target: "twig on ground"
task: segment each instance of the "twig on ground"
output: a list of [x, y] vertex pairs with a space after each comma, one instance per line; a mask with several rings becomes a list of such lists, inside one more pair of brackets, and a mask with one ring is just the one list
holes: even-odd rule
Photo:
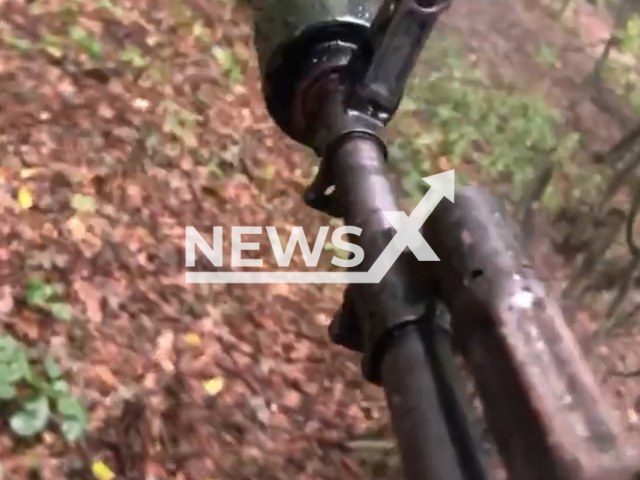
[[636, 376], [640, 376], [640, 368], [637, 369], [628, 371], [614, 370], [609, 370], [608, 374], [609, 373], [612, 376], [627, 378], [636, 377]]

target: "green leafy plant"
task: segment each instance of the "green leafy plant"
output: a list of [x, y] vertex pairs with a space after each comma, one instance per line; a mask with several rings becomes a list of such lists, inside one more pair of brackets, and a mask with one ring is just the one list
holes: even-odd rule
[[31, 357], [29, 349], [10, 335], [0, 333], [0, 403], [3, 411], [9, 412], [9, 424], [12, 432], [20, 437], [30, 438], [44, 431], [52, 421], [56, 423], [65, 439], [71, 443], [81, 438], [88, 428], [88, 414], [78, 399], [73, 396], [69, 385], [63, 378], [62, 371], [53, 359], [47, 358], [38, 364]]
[[58, 36], [47, 33], [44, 33], [41, 39], [41, 48], [48, 54], [55, 58], [59, 59], [63, 57], [65, 52], [64, 49], [64, 39]]
[[84, 213], [92, 213], [96, 211], [97, 207], [97, 203], [95, 197], [89, 195], [77, 193], [72, 196], [71, 201], [71, 205], [76, 211]]
[[620, 47], [622, 51], [635, 55], [640, 51], [640, 16], [634, 14], [628, 19], [620, 35], [621, 38]]
[[214, 46], [211, 50], [213, 56], [219, 64], [224, 74], [232, 84], [238, 84], [243, 82], [244, 76], [238, 59], [232, 50], [218, 46]]
[[8, 44], [13, 48], [20, 52], [24, 52], [28, 51], [32, 48], [32, 44], [29, 40], [13, 36], [11, 36], [5, 39]]
[[429, 175], [427, 158], [425, 158], [425, 152], [431, 143], [426, 141], [421, 142], [420, 139], [408, 138], [403, 136], [392, 142], [389, 147], [389, 158], [392, 160], [401, 180], [403, 190], [408, 197], [416, 201], [420, 199], [426, 192], [427, 187], [422, 178]]
[[559, 67], [559, 53], [557, 49], [551, 46], [540, 43], [538, 51], [538, 60], [544, 65], [550, 67]]
[[341, 249], [333, 244], [332, 242], [328, 242], [324, 244], [323, 249], [324, 251], [328, 251], [332, 253], [337, 257], [344, 260], [349, 260], [351, 257], [351, 252]]
[[120, 61], [128, 64], [136, 68], [140, 68], [149, 65], [150, 59], [144, 55], [142, 51], [138, 48], [134, 46], [128, 46], [120, 52], [119, 57]]
[[[550, 157], [559, 163], [570, 157], [577, 144], [576, 136], [560, 132], [562, 117], [560, 113], [545, 103], [544, 99], [536, 96], [518, 94], [495, 87], [470, 63], [460, 46], [450, 40], [434, 39], [425, 52], [407, 92], [412, 102], [404, 105], [404, 110], [410, 110], [409, 114], [421, 120], [422, 127], [409, 135], [402, 135], [390, 148], [390, 159], [399, 159], [396, 165], [401, 171], [405, 189], [412, 197], [422, 197], [426, 188], [421, 178], [428, 174], [429, 160], [443, 156], [454, 167], [462, 162], [475, 163], [482, 175], [508, 185], [514, 201], [520, 197], [542, 161]], [[424, 75], [419, 74], [423, 64], [427, 66]]]
[[48, 312], [54, 317], [60, 320], [69, 321], [73, 318], [73, 312], [71, 306], [67, 303], [59, 299], [64, 292], [64, 286], [60, 284], [50, 284], [37, 279], [30, 279], [27, 283], [25, 291], [25, 300], [28, 306], [34, 307]]
[[70, 27], [68, 32], [69, 38], [82, 48], [93, 60], [99, 60], [103, 58], [103, 49], [100, 40], [92, 35], [83, 28], [77, 25]]
[[102, 9], [112, 14], [115, 18], [119, 18], [123, 17], [125, 13], [124, 9], [117, 5], [117, 2], [110, 0], [97, 0], [94, 2], [97, 9]]
[[165, 113], [165, 117], [163, 125], [163, 129], [166, 133], [170, 133], [180, 140], [188, 147], [196, 147], [198, 143], [195, 133], [196, 125], [198, 120], [198, 116], [191, 112], [183, 108], [174, 102], [166, 100], [163, 104], [163, 109]]

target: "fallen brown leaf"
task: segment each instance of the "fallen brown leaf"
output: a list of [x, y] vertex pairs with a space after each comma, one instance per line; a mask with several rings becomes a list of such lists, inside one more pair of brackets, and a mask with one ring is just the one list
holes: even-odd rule
[[0, 288], [0, 316], [5, 315], [11, 312], [14, 306], [14, 300], [12, 294], [12, 290], [9, 285], [5, 285]]
[[94, 373], [98, 380], [99, 380], [104, 384], [109, 387], [114, 388], [118, 386], [119, 384], [118, 380], [108, 367], [101, 365], [97, 365], [92, 367]]
[[173, 351], [175, 339], [174, 333], [170, 330], [164, 330], [157, 339], [156, 348], [154, 354], [154, 359], [166, 372], [171, 373], [175, 370], [174, 364]]
[[8, 321], [14, 331], [20, 336], [30, 340], [38, 340], [40, 336], [40, 324], [37, 316], [31, 312], [25, 312], [18, 318], [13, 318]]
[[79, 281], [74, 282], [74, 288], [80, 299], [84, 304], [87, 317], [94, 323], [98, 323], [102, 322], [103, 316], [102, 308], [101, 304], [103, 297], [102, 293], [95, 287], [91, 284], [87, 282], [79, 280]]
[[437, 162], [438, 168], [441, 171], [447, 171], [451, 169], [451, 165], [447, 157], [442, 156], [440, 157], [439, 157]]

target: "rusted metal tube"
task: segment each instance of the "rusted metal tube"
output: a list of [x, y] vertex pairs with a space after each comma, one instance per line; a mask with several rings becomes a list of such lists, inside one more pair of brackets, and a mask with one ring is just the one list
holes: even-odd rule
[[506, 216], [495, 199], [483, 187], [463, 187], [456, 192], [455, 203], [441, 202], [423, 228], [425, 237], [441, 260], [430, 264], [425, 271], [430, 285], [436, 285], [439, 294], [450, 310], [457, 343], [475, 379], [484, 407], [487, 422], [494, 435], [511, 480], [632, 480], [640, 471], [640, 456], [626, 435], [612, 408], [605, 400], [556, 302], [538, 279], [522, 247], [516, 227]]
[[438, 396], [437, 380], [426, 348], [433, 346], [425, 344], [416, 327], [410, 327], [398, 332], [394, 337], [384, 356], [382, 367], [383, 384], [391, 417], [391, 422], [398, 444], [406, 480], [474, 480], [485, 478], [479, 475], [469, 476], [457, 455], [451, 432], [444, 413], [447, 406], [443, 406]]
[[[337, 320], [343, 327], [355, 323], [362, 338], [363, 352], [363, 371], [365, 378], [384, 387], [405, 474], [407, 480], [484, 480], [488, 478], [456, 384], [449, 334], [441, 328], [433, 295], [425, 295], [413, 276], [416, 264], [410, 252], [404, 252], [378, 284], [352, 284], [347, 287], [345, 305], [350, 298], [352, 307], [343, 309]], [[329, 156], [335, 180], [335, 195], [346, 224], [358, 227], [362, 232], [352, 239], [363, 248], [366, 257], [357, 268], [367, 272], [394, 237], [394, 228], [383, 212], [398, 210], [395, 196], [385, 173], [384, 151], [377, 137], [360, 132], [343, 135], [334, 145]]]

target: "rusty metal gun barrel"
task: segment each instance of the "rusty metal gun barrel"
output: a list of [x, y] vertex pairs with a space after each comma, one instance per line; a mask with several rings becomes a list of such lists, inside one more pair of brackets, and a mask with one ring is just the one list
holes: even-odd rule
[[[442, 302], [449, 310], [455, 346], [461, 351], [478, 388], [488, 425], [495, 439], [510, 480], [639, 480], [640, 457], [598, 386], [560, 310], [534, 272], [521, 245], [518, 231], [487, 192], [475, 186], [458, 190], [454, 203], [441, 201], [422, 231], [441, 261], [421, 264], [406, 250], [378, 284], [348, 285], [342, 307], [331, 324], [330, 335], [335, 343], [363, 354], [363, 377], [385, 388], [407, 480], [490, 479], [470, 424], [451, 361], [449, 330], [440, 328], [436, 313]], [[387, 154], [382, 133], [398, 107], [408, 78], [440, 15], [448, 9], [451, 0], [264, 0], [255, 7], [255, 38], [266, 105], [272, 118], [290, 138], [313, 149], [321, 159], [317, 175], [303, 197], [308, 206], [361, 228], [359, 242], [369, 263], [375, 260], [395, 235], [381, 214], [397, 205], [383, 169]]]
[[455, 203], [441, 202], [423, 228], [425, 237], [441, 260], [429, 265], [429, 281], [449, 308], [457, 343], [476, 381], [488, 425], [494, 436], [510, 478], [514, 480], [628, 480], [640, 478], [640, 455], [627, 436], [612, 407], [605, 399], [558, 305], [537, 277], [521, 245], [517, 228], [506, 216], [495, 199], [480, 187], [464, 187], [456, 192]]

